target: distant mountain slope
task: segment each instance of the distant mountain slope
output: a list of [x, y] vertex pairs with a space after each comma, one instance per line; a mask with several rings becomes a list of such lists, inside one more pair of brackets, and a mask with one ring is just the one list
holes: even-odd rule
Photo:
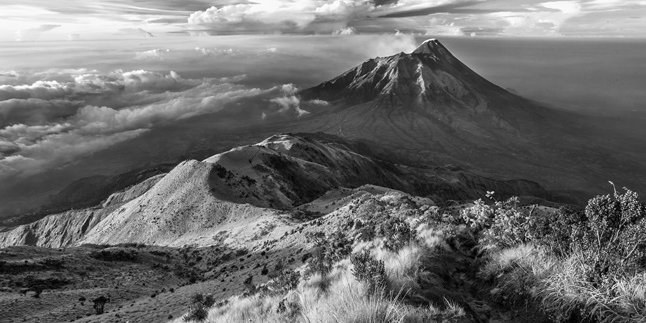
[[537, 184], [529, 181], [497, 181], [457, 169], [435, 167], [429, 168], [418, 168], [401, 165], [379, 158], [368, 145], [325, 134], [285, 134], [273, 136], [256, 144], [239, 147], [213, 156], [202, 161], [190, 160], [180, 164], [167, 174], [154, 176], [127, 190], [109, 197], [100, 207], [49, 216], [39, 221], [0, 233], [0, 247], [21, 244], [56, 247], [86, 243], [104, 244], [135, 243], [176, 246], [187, 244], [209, 244], [222, 230], [237, 231], [236, 239], [251, 239], [262, 223], [276, 223], [279, 227], [281, 214], [303, 211], [300, 207], [330, 192], [343, 188], [354, 188], [368, 184], [391, 188], [432, 198], [437, 201], [482, 197], [487, 190], [496, 190], [501, 196], [520, 195], [549, 199], [551, 195]]
[[107, 216], [121, 205], [130, 201], [141, 195], [155, 185], [164, 175], [158, 175], [147, 179], [120, 192], [116, 192], [103, 202], [101, 206], [77, 210], [72, 210], [47, 216], [37, 221], [0, 232], [0, 247], [25, 245], [54, 248], [58, 248], [68, 246], [73, 244], [82, 238], [88, 232], [103, 220]]
[[642, 185], [617, 165], [628, 165], [639, 173], [646, 174], [644, 165], [606, 145], [609, 140], [622, 141], [611, 132], [604, 133], [598, 120], [546, 107], [509, 92], [483, 78], [464, 64], [437, 40], [432, 39], [425, 42], [413, 52], [371, 59], [333, 79], [301, 92], [302, 101], [325, 100], [330, 104], [305, 107], [313, 113], [294, 124], [296, 131], [322, 131], [353, 139], [368, 139], [378, 143], [412, 163], [437, 165], [456, 164], [484, 175], [499, 178], [523, 178], [538, 182], [552, 189], [595, 191], [605, 187], [608, 179], [615, 179], [627, 185]]

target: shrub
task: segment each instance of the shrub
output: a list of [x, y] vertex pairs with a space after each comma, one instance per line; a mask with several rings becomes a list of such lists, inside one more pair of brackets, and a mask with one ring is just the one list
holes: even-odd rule
[[334, 263], [344, 258], [350, 254], [352, 250], [352, 244], [342, 232], [336, 232], [326, 237], [323, 232], [315, 232], [311, 233], [308, 233], [307, 238], [314, 243], [314, 249], [312, 252], [312, 256], [307, 258], [309, 266], [305, 273], [305, 277], [315, 273], [319, 273], [324, 276], [330, 272]]
[[106, 303], [109, 302], [109, 299], [104, 296], [101, 296], [92, 300], [93, 304], [93, 307], [97, 315], [103, 314], [104, 312], [104, 308]]
[[215, 302], [214, 296], [210, 295], [205, 296], [201, 293], [197, 293], [191, 296], [191, 304], [188, 313], [184, 316], [183, 321], [204, 321], [208, 316], [208, 308], [212, 307]]
[[526, 213], [518, 207], [518, 198], [513, 197], [505, 201], [495, 201], [494, 205], [489, 205], [480, 199], [475, 201], [473, 206], [465, 209], [461, 210], [461, 216], [466, 224], [475, 232], [480, 235], [480, 244], [486, 248], [495, 247], [509, 247], [525, 243], [529, 240], [532, 225], [531, 221], [532, 215]]
[[40, 261], [40, 264], [46, 267], [57, 269], [62, 269], [60, 268], [64, 267], [64, 261], [63, 259], [49, 258], [45, 258], [44, 260]]
[[326, 247], [322, 246], [313, 251], [313, 256], [308, 258], [308, 266], [305, 272], [305, 276], [308, 277], [313, 274], [318, 273], [324, 276], [330, 273], [333, 265], [333, 260], [331, 255], [329, 251]]
[[289, 319], [293, 321], [301, 311], [301, 307], [299, 303], [283, 298], [279, 303], [276, 310], [277, 313], [282, 314]]
[[585, 210], [585, 221], [573, 228], [572, 237], [574, 248], [581, 252], [593, 267], [593, 275], [592, 280], [597, 281], [609, 273], [618, 274], [631, 273], [638, 269], [643, 268], [646, 263], [646, 208], [644, 203], [640, 202], [636, 193], [626, 189], [623, 194], [605, 195], [595, 197], [589, 201]]
[[384, 238], [384, 247], [392, 251], [397, 251], [409, 243], [414, 237], [414, 235], [408, 223], [399, 217], [391, 217], [384, 221], [378, 224], [376, 228], [376, 235]]
[[208, 310], [203, 306], [201, 306], [197, 304], [192, 304], [188, 312], [184, 317], [183, 320], [188, 322], [189, 321], [204, 321], [208, 316]]
[[368, 251], [361, 252], [363, 253], [356, 254], [351, 257], [351, 262], [353, 266], [352, 273], [358, 281], [365, 283], [367, 285], [369, 294], [373, 294], [377, 292], [382, 291], [388, 286], [388, 279], [385, 268], [384, 262], [372, 258]]
[[586, 221], [582, 212], [566, 207], [562, 207], [556, 212], [550, 212], [536, 216], [531, 218], [533, 226], [529, 229], [528, 238], [538, 244], [545, 246], [559, 256], [566, 256], [571, 253], [574, 241], [573, 230], [582, 223]]
[[333, 261], [338, 261], [348, 256], [352, 251], [352, 242], [348, 239], [344, 233], [338, 231], [330, 235], [329, 235], [327, 239], [328, 243], [327, 243], [333, 255], [332, 254]]
[[251, 274], [250, 273], [243, 283], [244, 289], [245, 289], [245, 293], [244, 294], [252, 295], [253, 294], [257, 291], [257, 289], [253, 281], [253, 275]]
[[301, 275], [298, 271], [290, 270], [285, 270], [279, 275], [267, 284], [268, 289], [273, 293], [277, 294], [279, 293], [283, 293], [296, 288], [299, 283]]
[[91, 252], [90, 255], [92, 258], [103, 261], [135, 261], [137, 258], [137, 252], [134, 250], [126, 250], [119, 248], [110, 248]]

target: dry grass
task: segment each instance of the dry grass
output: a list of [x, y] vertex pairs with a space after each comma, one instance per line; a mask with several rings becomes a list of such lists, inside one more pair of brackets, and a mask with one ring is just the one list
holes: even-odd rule
[[[391, 285], [391, 289], [368, 295], [368, 288], [362, 283], [357, 281], [352, 274], [350, 260], [344, 260], [336, 264], [332, 272], [324, 277], [318, 274], [300, 282], [299, 286], [285, 295], [256, 295], [244, 298], [240, 297], [231, 298], [228, 304], [211, 309], [207, 322], [306, 322], [310, 323], [321, 322], [352, 322], [356, 323], [387, 322], [426, 322], [439, 320], [448, 321], [466, 317], [465, 311], [454, 303], [446, 301], [442, 309], [433, 306], [419, 307], [406, 304], [404, 296], [407, 288], [415, 288], [415, 277], [424, 252], [428, 252], [429, 248], [419, 245], [410, 245], [396, 253], [374, 248], [373, 253], [378, 258], [384, 260]], [[287, 307], [296, 308], [298, 311], [278, 311], [278, 305], [283, 299]], [[182, 319], [174, 321], [179, 323]]]
[[578, 252], [564, 259], [559, 259], [543, 249], [528, 245], [523, 245], [498, 252], [492, 255], [488, 264], [482, 269], [481, 274], [484, 278], [495, 279], [499, 288], [501, 300], [511, 303], [524, 302], [535, 302], [542, 310], [556, 321], [581, 320], [588, 319], [599, 322], [646, 322], [646, 273], [641, 273], [630, 276], [616, 276], [608, 278], [603, 284], [595, 285], [585, 278], [590, 269], [588, 261]]

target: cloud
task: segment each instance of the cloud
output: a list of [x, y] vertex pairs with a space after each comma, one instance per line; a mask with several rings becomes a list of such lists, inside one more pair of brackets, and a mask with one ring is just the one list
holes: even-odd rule
[[[339, 34], [344, 31], [357, 31], [356, 26], [352, 26], [354, 22], [363, 21], [377, 17], [394, 15], [415, 10], [427, 10], [435, 8], [447, 8], [469, 5], [480, 1], [450, 0], [409, 0], [387, 1], [347, 0], [304, 0], [300, 1], [280, 0], [213, 6], [205, 10], [193, 12], [188, 19], [188, 24], [207, 28], [216, 33], [244, 32], [251, 33], [271, 33], [275, 32], [298, 33], [330, 33]], [[410, 13], [407, 15], [425, 15], [429, 13], [422, 13], [416, 14]]]
[[42, 34], [48, 31], [61, 27], [61, 25], [55, 24], [44, 24], [37, 27], [19, 30], [16, 33], [16, 41], [30, 41], [37, 40], [40, 36]]
[[[301, 108], [301, 102], [300, 98], [296, 95], [299, 89], [292, 84], [287, 84], [280, 87], [283, 93], [283, 97], [277, 97], [270, 100], [270, 102], [278, 106], [279, 108], [277, 111], [278, 114], [287, 115], [294, 115], [298, 118], [302, 117], [311, 113]], [[267, 116], [266, 112], [262, 112], [264, 113], [262, 118], [265, 119]]]
[[557, 10], [564, 13], [571, 14], [576, 14], [580, 13], [582, 8], [581, 4], [577, 1], [554, 1], [552, 2], [548, 2], [540, 3], [539, 5], [546, 8]]
[[461, 36], [465, 34], [465, 31], [453, 21], [444, 17], [435, 16], [429, 19], [429, 25], [426, 30], [426, 35], [433, 36], [439, 36], [443, 35], [454, 36]]
[[135, 54], [135, 58], [139, 60], [163, 60], [165, 56], [169, 54], [171, 50], [169, 49], [152, 49], [150, 50], [143, 51], [137, 52]]
[[15, 123], [28, 124], [38, 124], [66, 117], [75, 113], [80, 107], [82, 101], [59, 100], [61, 99], [49, 100], [30, 98], [28, 99], [12, 99], [0, 101], [0, 127], [4, 127]]
[[339, 35], [344, 36], [357, 34], [358, 33], [356, 28], [352, 27], [347, 27], [340, 29], [333, 32], [334, 35]]
[[[53, 76], [42, 74], [46, 79], [37, 81], [31, 84], [9, 85], [10, 84], [0, 85], [0, 100], [21, 99], [40, 99], [44, 100], [61, 99], [79, 99], [88, 100], [93, 97], [102, 99], [109, 96], [116, 100], [126, 95], [129, 100], [133, 99], [133, 95], [139, 97], [150, 94], [161, 93], [168, 91], [174, 92], [181, 91], [199, 84], [200, 80], [189, 80], [181, 78], [177, 73], [171, 71], [167, 74], [141, 70], [129, 71], [125, 72], [118, 70], [108, 74], [100, 74], [94, 71], [77, 70], [71, 73], [54, 74]], [[47, 79], [48, 77], [58, 78], [54, 80]]]
[[[617, 16], [616, 12], [635, 13], [636, 19], [645, 15], [646, 2], [642, 0], [558, 0], [552, 1], [530, 0], [300, 0], [264, 0], [260, 1], [234, 0], [219, 1], [191, 0], [178, 2], [166, 1], [139, 0], [134, 2], [125, 0], [99, 0], [93, 1], [69, 0], [62, 4], [54, 1], [26, 0], [20, 4], [0, 5], [0, 12], [6, 13], [4, 28], [0, 28], [0, 38], [6, 40], [67, 39], [69, 35], [82, 35], [83, 39], [104, 38], [128, 38], [155, 37], [160, 38], [169, 33], [198, 34], [266, 34], [283, 33], [328, 34], [352, 26], [361, 34], [373, 32], [382, 33], [395, 29], [409, 31], [413, 30], [425, 32], [426, 28], [415, 28], [420, 25], [425, 27], [430, 15], [448, 13], [471, 23], [455, 25], [466, 30], [496, 30], [493, 25], [508, 24], [511, 28], [502, 31], [502, 35], [523, 36], [536, 36], [543, 32], [543, 36], [561, 36], [564, 24], [573, 32], [577, 30], [590, 34], [604, 35], [643, 36], [644, 21], [622, 19], [612, 20]], [[575, 14], [579, 7], [581, 12], [573, 18], [585, 15], [585, 19], [562, 19], [563, 14]], [[457, 35], [457, 28], [448, 28], [437, 32]], [[527, 13], [531, 11], [540, 12], [540, 19]], [[612, 22], [615, 26], [604, 25], [605, 20]], [[389, 18], [406, 18], [399, 20], [389, 20]], [[506, 18], [499, 16], [507, 12]]]
[[319, 18], [332, 19], [344, 19], [362, 17], [366, 16], [367, 14], [375, 9], [375, 5], [369, 1], [343, 0], [336, 0], [324, 3], [317, 7], [314, 11]]
[[222, 7], [211, 7], [203, 11], [198, 11], [191, 14], [188, 19], [188, 24], [207, 26], [214, 30], [228, 31], [232, 30], [239, 31], [252, 31], [256, 32], [269, 31], [287, 31], [303, 29], [315, 20], [316, 16], [312, 13], [305, 13], [312, 9], [295, 2], [291, 3], [282, 3], [274, 1], [260, 3], [227, 5]]
[[0, 158], [4, 158], [3, 157], [12, 155], [20, 150], [20, 148], [14, 143], [4, 139], [0, 138]]
[[[28, 85], [3, 85], [3, 99], [0, 103], [0, 177], [19, 174], [33, 174], [75, 160], [84, 155], [133, 138], [155, 127], [201, 114], [220, 112], [234, 101], [279, 91], [281, 88], [260, 89], [247, 87], [236, 83], [245, 79], [244, 75], [226, 78], [185, 79], [175, 72], [161, 73], [142, 70], [124, 72], [118, 71], [106, 74], [86, 73], [67, 75], [68, 82], [48, 81], [38, 81]], [[290, 85], [282, 88], [282, 93], [291, 93], [296, 90]]]

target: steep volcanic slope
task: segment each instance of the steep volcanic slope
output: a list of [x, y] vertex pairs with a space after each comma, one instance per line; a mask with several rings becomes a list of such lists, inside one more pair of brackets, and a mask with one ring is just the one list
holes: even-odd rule
[[40, 220], [27, 224], [18, 226], [12, 229], [0, 233], [0, 247], [25, 245], [54, 248], [64, 247], [72, 244], [79, 240], [107, 216], [120, 206], [136, 198], [144, 193], [157, 183], [164, 175], [158, 175], [147, 179], [122, 191], [113, 194], [98, 207], [76, 210], [72, 210], [47, 216]]
[[290, 212], [301, 212], [296, 207], [306, 204], [333, 190], [358, 187], [367, 184], [388, 187], [432, 198], [437, 201], [476, 198], [484, 195], [486, 190], [495, 190], [501, 195], [524, 195], [550, 199], [549, 193], [535, 183], [524, 181], [498, 181], [455, 169], [441, 168], [418, 168], [399, 165], [382, 159], [367, 145], [324, 134], [286, 134], [273, 136], [257, 144], [239, 147], [211, 157], [203, 161], [189, 160], [180, 164], [167, 174], [155, 176], [125, 191], [111, 196], [100, 207], [50, 216], [39, 221], [0, 233], [0, 247], [21, 244], [56, 247], [84, 243], [108, 244], [135, 243], [175, 246], [190, 244], [208, 245], [223, 232], [234, 232], [235, 240], [252, 239], [268, 223], [276, 223], [275, 231], [280, 232], [281, 217]]
[[[372, 59], [334, 79], [302, 92], [303, 97], [328, 101], [343, 104], [344, 110], [361, 110], [366, 113], [365, 127], [380, 119], [383, 123], [405, 128], [410, 125], [420, 127], [410, 129], [412, 138], [420, 138], [424, 133], [412, 133], [423, 125], [430, 127], [428, 139], [434, 141], [445, 139], [437, 136], [476, 137], [490, 138], [503, 135], [518, 136], [533, 136], [538, 126], [544, 126], [546, 119], [554, 112], [508, 92], [483, 78], [453, 56], [439, 41], [433, 39], [425, 42], [411, 54], [401, 53], [393, 56]], [[417, 124], [414, 119], [422, 119], [425, 123]], [[344, 118], [348, 121], [355, 118]], [[401, 133], [399, 139], [404, 139]], [[441, 127], [444, 129], [431, 129]]]
[[293, 126], [298, 131], [319, 131], [336, 134], [349, 138], [361, 138], [375, 141], [411, 161], [423, 164], [456, 164], [495, 178], [524, 178], [538, 182], [551, 188], [593, 191], [605, 188], [608, 179], [615, 179], [633, 187], [642, 187], [624, 170], [629, 168], [646, 175], [646, 169], [638, 161], [609, 150], [601, 128], [591, 128], [588, 118], [545, 107], [504, 90], [480, 76], [453, 56], [439, 41], [433, 39], [425, 42], [413, 52], [371, 59], [336, 78], [301, 92], [303, 101], [319, 99], [330, 103], [326, 106], [322, 105], [305, 107], [313, 113]]

